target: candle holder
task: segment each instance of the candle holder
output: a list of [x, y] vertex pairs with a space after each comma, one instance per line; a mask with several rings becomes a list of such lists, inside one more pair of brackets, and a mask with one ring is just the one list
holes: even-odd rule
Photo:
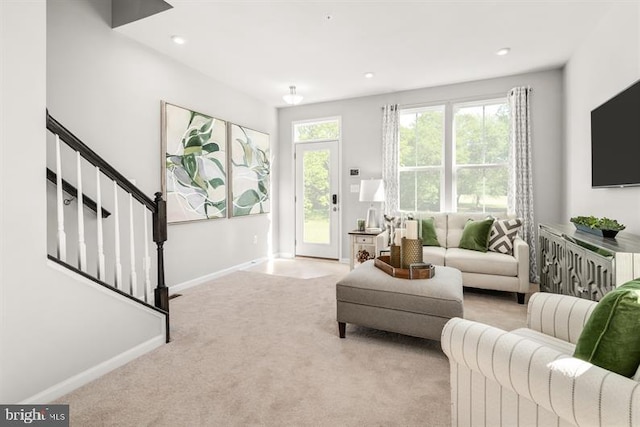
[[397, 245], [391, 245], [390, 248], [390, 265], [395, 268], [400, 268], [401, 266], [401, 246]]
[[411, 264], [423, 262], [422, 241], [421, 239], [408, 239], [404, 236], [401, 241], [401, 268], [405, 269], [409, 269]]

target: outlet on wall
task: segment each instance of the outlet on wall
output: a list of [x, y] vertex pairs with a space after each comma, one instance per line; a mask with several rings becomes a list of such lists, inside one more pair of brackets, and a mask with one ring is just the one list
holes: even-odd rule
[[258, 237], [259, 236], [255, 235], [253, 237], [253, 243], [255, 246], [258, 242]]

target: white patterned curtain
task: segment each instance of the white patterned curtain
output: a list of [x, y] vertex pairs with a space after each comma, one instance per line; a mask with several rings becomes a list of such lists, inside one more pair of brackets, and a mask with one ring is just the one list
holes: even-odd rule
[[399, 142], [399, 109], [397, 104], [383, 106], [382, 137], [383, 153], [382, 176], [385, 188], [385, 200], [386, 206], [385, 213], [395, 216], [399, 207], [399, 174], [398, 170]]
[[510, 174], [509, 197], [509, 210], [523, 220], [522, 238], [529, 244], [529, 274], [531, 282], [538, 282], [534, 212], [532, 156], [530, 116], [530, 100], [532, 91], [530, 87], [517, 87], [510, 90], [508, 97], [508, 101], [510, 109], [510, 139], [512, 160]]

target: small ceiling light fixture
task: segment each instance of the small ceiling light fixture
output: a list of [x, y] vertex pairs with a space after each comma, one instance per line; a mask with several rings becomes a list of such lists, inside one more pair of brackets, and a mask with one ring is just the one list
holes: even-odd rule
[[175, 35], [171, 36], [171, 38], [175, 44], [182, 45], [186, 43], [186, 39], [178, 35]]
[[374, 73], [372, 72], [366, 72], [365, 74], [364, 72], [364, 77], [368, 79], [370, 79], [374, 77]]
[[291, 105], [295, 105], [299, 104], [302, 100], [303, 98], [304, 97], [296, 93], [296, 86], [291, 86], [289, 87], [290, 91], [290, 93], [283, 96], [283, 100], [288, 104]]
[[507, 55], [510, 51], [511, 49], [507, 47], [503, 48], [502, 48], [497, 51], [496, 50], [496, 55], [501, 56]]

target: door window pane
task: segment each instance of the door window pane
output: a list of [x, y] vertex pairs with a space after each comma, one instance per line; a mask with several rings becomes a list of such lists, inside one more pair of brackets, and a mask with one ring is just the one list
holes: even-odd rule
[[340, 127], [338, 119], [332, 119], [328, 120], [322, 120], [304, 123], [300, 123], [294, 124], [294, 142], [309, 142], [314, 141], [337, 140], [340, 138]]
[[304, 153], [303, 164], [303, 191], [304, 197], [303, 204], [304, 208], [303, 229], [303, 240], [305, 243], [330, 244], [330, 179], [329, 170], [330, 154], [329, 150], [318, 150]]

